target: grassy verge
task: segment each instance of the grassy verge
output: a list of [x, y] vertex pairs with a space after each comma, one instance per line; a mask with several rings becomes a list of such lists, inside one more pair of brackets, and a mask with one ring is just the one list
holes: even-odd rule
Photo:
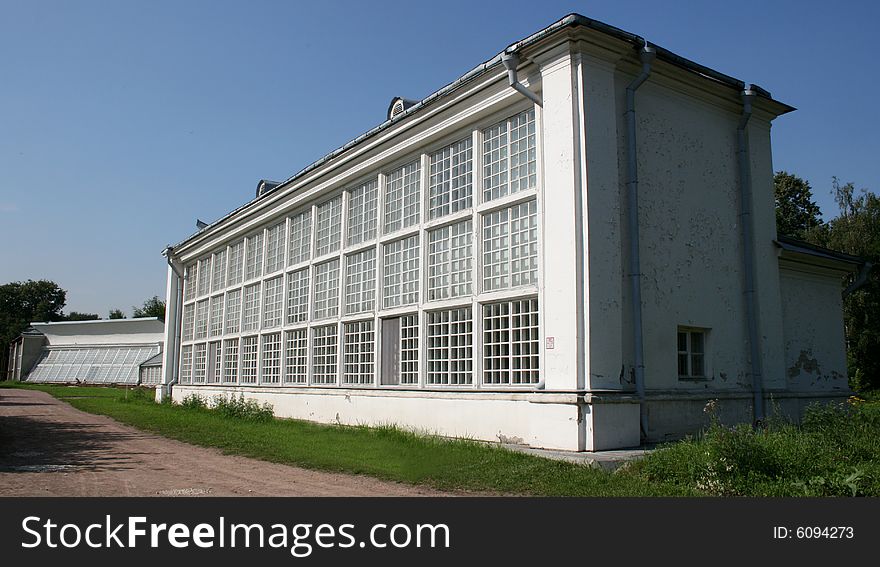
[[83, 411], [110, 416], [120, 422], [186, 442], [219, 449], [226, 453], [317, 469], [361, 474], [445, 490], [481, 491], [511, 494], [563, 496], [671, 496], [696, 494], [688, 487], [626, 474], [614, 474], [580, 465], [543, 459], [476, 442], [423, 436], [390, 427], [375, 428], [319, 425], [295, 420], [265, 420], [255, 411], [252, 419], [227, 417], [194, 404], [180, 405], [156, 404], [143, 392], [116, 389], [33, 385], [14, 385], [45, 391]]
[[756, 430], [746, 425], [727, 427], [714, 423], [702, 435], [663, 447], [632, 467], [631, 472], [648, 480], [661, 479], [679, 486], [695, 488], [712, 495], [737, 496], [880, 496], [880, 403], [854, 399], [847, 403], [812, 407], [808, 409], [801, 425], [797, 426], [780, 419], [771, 420], [766, 429]]
[[419, 435], [392, 427], [376, 428], [320, 425], [301, 421], [272, 419], [260, 406], [232, 403], [212, 411], [193, 398], [180, 405], [156, 404], [151, 401], [152, 392], [106, 388], [0, 384], [0, 387], [27, 387], [45, 391], [84, 411], [107, 415], [123, 423], [186, 442], [220, 449], [227, 453], [310, 468], [367, 475], [446, 490], [482, 491], [511, 494], [562, 496], [676, 496], [697, 495], [744, 496], [880, 496], [880, 402], [861, 402], [811, 409], [800, 427], [774, 419], [766, 429], [756, 430], [748, 426], [728, 427], [715, 423], [699, 436], [664, 446], [615, 473], [564, 462], [552, 461], [481, 443]]

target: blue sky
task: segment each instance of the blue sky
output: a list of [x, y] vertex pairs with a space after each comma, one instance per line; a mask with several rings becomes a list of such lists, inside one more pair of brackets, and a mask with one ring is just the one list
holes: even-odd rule
[[0, 239], [3, 243], [0, 282], [49, 278], [68, 290], [68, 310], [106, 313], [116, 307], [128, 312], [152, 295], [164, 295], [166, 268], [160, 250], [194, 232], [195, 218], [211, 221], [249, 200], [259, 178], [282, 179], [381, 122], [392, 96], [423, 98], [515, 41], [574, 11], [640, 35], [679, 54], [766, 89], [799, 110], [774, 122], [773, 134], [774, 167], [808, 178], [826, 218], [836, 210], [830, 193], [832, 175], [880, 192], [877, 132], [880, 89], [874, 29], [880, 18], [880, 3], [843, 0], [835, 2], [741, 0], [737, 2], [636, 1], [374, 2], [168, 1], [0, 1]]

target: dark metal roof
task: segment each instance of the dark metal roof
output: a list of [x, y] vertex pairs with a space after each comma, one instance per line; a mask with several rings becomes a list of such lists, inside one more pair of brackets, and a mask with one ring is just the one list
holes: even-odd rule
[[163, 358], [164, 352], [159, 352], [146, 360], [140, 363], [140, 366], [162, 366], [163, 362]]
[[[486, 73], [500, 64], [502, 54], [516, 51], [534, 44], [563, 29], [579, 26], [592, 29], [631, 44], [637, 48], [649, 46], [656, 50], [657, 58], [679, 67], [707, 79], [740, 91], [747, 85], [742, 81], [680, 56], [639, 36], [599, 21], [578, 14], [572, 13], [543, 29], [509, 46], [504, 50], [437, 91], [342, 146], [302, 169], [274, 188], [265, 192], [212, 223], [205, 229], [193, 234], [170, 248], [174, 249], [184, 245], [264, 198], [284, 188], [301, 177], [397, 123]], [[756, 85], [749, 86], [761, 97], [772, 101], [771, 93]], [[792, 106], [776, 101], [782, 108], [782, 113], [794, 110]]]
[[786, 251], [843, 263], [850, 264], [854, 267], [864, 265], [867, 261], [863, 258], [815, 245], [799, 239], [784, 235], [778, 235], [775, 242], [777, 246]]

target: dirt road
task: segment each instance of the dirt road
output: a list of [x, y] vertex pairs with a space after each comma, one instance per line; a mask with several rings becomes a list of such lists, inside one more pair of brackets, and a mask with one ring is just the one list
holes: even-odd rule
[[107, 417], [82, 412], [42, 392], [16, 389], [0, 389], [0, 496], [365, 496], [430, 496], [444, 494], [426, 489], [359, 476], [315, 471], [240, 457], [224, 455], [216, 450], [194, 446], [147, 433], [121, 424]]

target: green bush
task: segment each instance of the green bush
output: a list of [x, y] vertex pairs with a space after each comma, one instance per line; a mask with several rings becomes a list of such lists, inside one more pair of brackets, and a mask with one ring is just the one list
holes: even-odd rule
[[258, 422], [264, 422], [272, 420], [274, 416], [273, 405], [266, 403], [260, 404], [254, 400], [246, 400], [242, 394], [238, 399], [233, 396], [227, 397], [220, 395], [216, 396], [213, 401], [213, 409], [223, 417], [239, 419]]
[[179, 403], [180, 407], [185, 409], [192, 410], [197, 410], [206, 409], [207, 405], [206, 401], [196, 394], [191, 394], [184, 397], [184, 399]]
[[635, 471], [651, 479], [669, 481], [679, 485], [692, 486], [711, 495], [750, 496], [880, 496], [880, 404], [851, 403], [816, 405], [808, 408], [800, 426], [777, 418], [769, 421], [766, 428], [756, 428], [746, 425], [725, 428], [714, 420], [711, 426], [699, 436], [660, 448], [634, 467]]
[[151, 389], [140, 387], [133, 388], [125, 388], [122, 394], [117, 397], [117, 401], [124, 403], [137, 402], [146, 401], [152, 397], [154, 391]]

